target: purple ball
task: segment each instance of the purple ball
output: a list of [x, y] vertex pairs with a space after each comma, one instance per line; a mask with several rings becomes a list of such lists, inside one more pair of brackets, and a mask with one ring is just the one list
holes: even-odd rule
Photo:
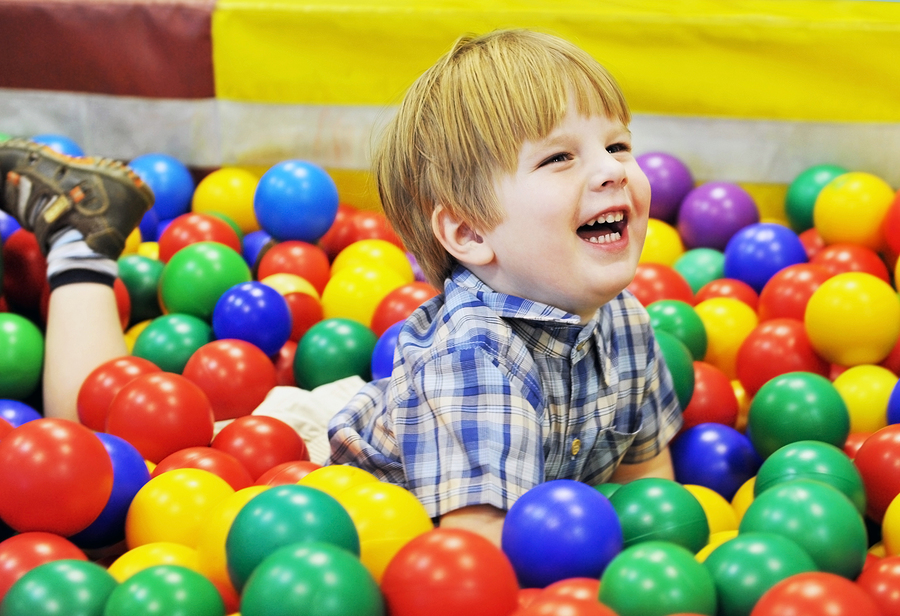
[[747, 283], [759, 294], [772, 276], [788, 266], [808, 262], [807, 254], [802, 242], [794, 231], [782, 225], [774, 223], [757, 223], [746, 227], [737, 232], [728, 243], [724, 252], [724, 276]]
[[636, 160], [648, 179], [651, 187], [651, 193], [650, 216], [670, 223], [675, 221], [680, 206], [685, 197], [694, 187], [694, 179], [688, 167], [679, 159], [669, 154], [661, 152], [651, 152], [637, 156]]
[[704, 247], [723, 251], [733, 235], [746, 226], [759, 222], [759, 211], [752, 197], [742, 188], [736, 184], [724, 182], [710, 182], [693, 189], [684, 199], [679, 210], [677, 228], [687, 249]]

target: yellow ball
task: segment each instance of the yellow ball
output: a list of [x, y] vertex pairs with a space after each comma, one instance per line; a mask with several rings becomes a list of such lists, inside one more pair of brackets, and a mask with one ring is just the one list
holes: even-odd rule
[[722, 532], [737, 530], [738, 526], [738, 519], [733, 507], [725, 498], [713, 490], [704, 486], [685, 484], [684, 486], [699, 502], [707, 517], [711, 535]]
[[895, 497], [886, 510], [883, 518], [881, 527], [882, 535], [882, 541], [885, 551], [888, 556], [894, 556], [900, 554], [900, 497]]
[[412, 493], [398, 486], [382, 482], [367, 482], [342, 491], [337, 499], [347, 511], [353, 521], [359, 535], [361, 550], [360, 559], [379, 584], [386, 567], [395, 554], [413, 538], [433, 529], [433, 524], [424, 507]]
[[195, 190], [192, 201], [192, 211], [200, 213], [220, 213], [227, 216], [236, 223], [243, 233], [249, 233], [260, 229], [254, 210], [254, 194], [260, 178], [245, 169], [224, 167], [209, 174], [200, 181]]
[[149, 567], [159, 565], [179, 565], [200, 573], [197, 550], [179, 543], [163, 542], [145, 544], [129, 550], [120, 556], [108, 567], [108, 571], [117, 582], [123, 582], [135, 574]]
[[711, 534], [707, 545], [696, 553], [695, 558], [698, 562], [703, 563], [714, 550], [724, 543], [738, 536], [738, 530], [727, 530], [712, 534]]
[[733, 379], [731, 383], [735, 396], [738, 402], [738, 414], [735, 423], [734, 428], [740, 432], [745, 432], [748, 420], [751, 399], [743, 385], [738, 379]]
[[125, 339], [127, 349], [129, 353], [132, 353], [134, 345], [138, 336], [152, 322], [152, 318], [147, 320], [137, 323], [131, 327], [123, 334]]
[[126, 518], [126, 540], [129, 548], [156, 542], [172, 542], [196, 548], [201, 528], [207, 523], [209, 514], [218, 503], [235, 492], [228, 483], [209, 471], [188, 468], [170, 470], [152, 478], [136, 494], [129, 508]]
[[747, 480], [737, 491], [733, 497], [731, 503], [735, 511], [739, 524], [746, 511], [752, 503], [754, 499], [754, 490], [756, 477], [754, 476]]
[[882, 224], [895, 195], [890, 185], [879, 177], [866, 172], [849, 172], [836, 177], [823, 187], [816, 198], [813, 211], [813, 225], [826, 244], [845, 243], [857, 244], [878, 251], [884, 248], [885, 242]]
[[334, 259], [331, 269], [332, 275], [346, 269], [381, 267], [393, 270], [404, 280], [404, 284], [412, 283], [415, 279], [412, 266], [404, 251], [392, 243], [382, 239], [364, 239], [353, 243], [342, 250]]
[[811, 296], [806, 309], [804, 320], [807, 333], [814, 350], [827, 361], [843, 366], [880, 363], [894, 347], [900, 334], [900, 299], [890, 285], [873, 275], [860, 272], [850, 272], [836, 275], [824, 282]]
[[381, 266], [367, 268], [344, 269], [332, 275], [326, 285], [321, 298], [324, 319], [339, 318], [351, 319], [369, 327], [374, 313], [380, 302], [392, 291], [408, 283], [392, 269]]
[[297, 483], [319, 489], [337, 499], [342, 492], [353, 487], [366, 483], [379, 481], [374, 475], [356, 467], [341, 465], [329, 465], [314, 470], [300, 479]]
[[320, 300], [319, 293], [311, 283], [304, 278], [295, 274], [285, 273], [274, 273], [260, 280], [260, 282], [273, 288], [283, 296], [288, 294], [297, 292], [304, 293]]
[[887, 412], [888, 402], [898, 378], [894, 373], [884, 367], [872, 365], [859, 365], [847, 369], [835, 379], [833, 385], [846, 404], [850, 418], [850, 434], [873, 433], [887, 425]]
[[758, 324], [758, 318], [754, 310], [742, 301], [728, 297], [715, 297], [701, 302], [695, 306], [695, 311], [702, 321], [707, 333], [708, 343], [704, 360], [720, 369], [732, 380], [737, 379], [736, 366], [736, 357], [742, 343]]
[[142, 241], [140, 230], [137, 227], [127, 236], [125, 244], [121, 255], [136, 254]]
[[677, 230], [672, 226], [663, 221], [651, 218], [648, 223], [645, 241], [639, 261], [641, 263], [660, 263], [671, 267], [684, 252], [684, 246]]
[[158, 242], [152, 241], [147, 241], [140, 243], [135, 254], [159, 261], [159, 246]]

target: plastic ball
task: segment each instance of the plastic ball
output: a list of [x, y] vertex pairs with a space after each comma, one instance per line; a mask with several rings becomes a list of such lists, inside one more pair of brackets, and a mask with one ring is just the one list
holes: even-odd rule
[[109, 456], [100, 440], [88, 429], [75, 422], [61, 419], [43, 418], [20, 425], [0, 441], [0, 513], [0, 518], [18, 532], [45, 531], [67, 536], [84, 529], [100, 514], [111, 494], [113, 483], [113, 467]]
[[301, 160], [286, 160], [275, 165], [265, 172], [258, 183], [254, 197], [254, 211], [261, 227], [279, 241], [298, 240], [313, 243], [325, 234], [334, 221], [339, 201], [337, 187], [326, 171], [313, 163]]
[[893, 424], [900, 423], [900, 381], [894, 385], [888, 398], [887, 411], [887, 424]]
[[41, 133], [31, 137], [30, 140], [36, 143], [44, 145], [61, 154], [73, 157], [84, 157], [85, 153], [81, 146], [73, 139], [66, 135], [54, 133]]
[[322, 302], [323, 314], [326, 319], [341, 318], [354, 320], [368, 327], [371, 323], [376, 308], [389, 293], [411, 281], [406, 280], [392, 269], [381, 266], [344, 269], [333, 274], [322, 293]]
[[814, 226], [827, 244], [846, 243], [861, 245], [877, 251], [883, 249], [885, 244], [882, 223], [894, 198], [894, 190], [882, 179], [872, 174], [864, 172], [849, 172], [838, 176], [823, 187], [817, 196], [813, 212]]
[[79, 560], [65, 559], [42, 564], [29, 571], [7, 592], [3, 602], [2, 613], [6, 616], [54, 616], [62, 613], [72, 616], [102, 616], [104, 608], [110, 594], [117, 584], [116, 580], [101, 566], [95, 563]]
[[257, 275], [259, 280], [263, 280], [275, 274], [284, 273], [293, 274], [309, 282], [320, 295], [324, 291], [325, 287], [331, 276], [331, 266], [324, 250], [307, 242], [293, 240], [278, 243], [270, 247], [259, 259]]
[[254, 497], [240, 510], [233, 522], [226, 541], [226, 550], [229, 575], [234, 588], [241, 593], [251, 575], [264, 559], [278, 549], [298, 542], [321, 541], [343, 549], [358, 557], [360, 551], [359, 536], [348, 513], [335, 498], [319, 490], [302, 485], [283, 485], [270, 488]]
[[833, 275], [852, 272], [859, 272], [871, 274], [888, 284], [891, 282], [888, 268], [885, 262], [878, 253], [871, 249], [863, 246], [851, 244], [831, 244], [822, 248], [815, 256], [810, 259], [810, 263], [823, 267]]
[[755, 475], [762, 461], [754, 449], [750, 439], [733, 428], [717, 423], [700, 424], [682, 432], [672, 443], [670, 447], [676, 480], [684, 484], [695, 484], [710, 488], [729, 500], [746, 480]]
[[626, 548], [647, 541], [665, 541], [674, 543], [695, 554], [709, 541], [709, 527], [704, 510], [695, 497], [676, 481], [658, 478], [641, 478], [626, 484], [615, 491], [609, 499], [619, 518]]
[[190, 212], [179, 216], [172, 220], [158, 238], [159, 250], [159, 259], [165, 263], [169, 261], [173, 255], [186, 246], [202, 241], [217, 242], [225, 245], [240, 253], [242, 249], [240, 237], [228, 223], [215, 215]]
[[679, 300], [659, 300], [646, 307], [654, 331], [665, 331], [673, 335], [687, 347], [694, 361], [701, 361], [707, 352], [707, 336], [703, 323], [692, 306]]
[[223, 167], [210, 173], [199, 182], [192, 197], [191, 208], [194, 212], [209, 213], [218, 212], [226, 215], [236, 223], [245, 234], [261, 229], [254, 213], [254, 194], [259, 180], [257, 176], [243, 168]]
[[898, 376], [884, 367], [869, 365], [860, 365], [849, 368], [838, 376], [833, 383], [846, 404], [850, 418], [850, 431], [854, 433], [874, 432], [886, 426], [888, 422], [887, 418], [888, 402], [898, 381]]
[[750, 396], [755, 395], [764, 384], [776, 376], [793, 372], [807, 372], [827, 376], [830, 370], [830, 365], [816, 353], [811, 344], [802, 321], [786, 318], [764, 321], [751, 331], [739, 348], [736, 360], [737, 376]]
[[505, 518], [502, 533], [502, 548], [515, 569], [520, 586], [542, 588], [554, 582], [573, 577], [586, 577], [599, 578], [608, 564], [623, 549], [623, 537], [616, 511], [607, 498], [588, 485], [568, 479], [559, 479], [540, 484], [530, 489], [513, 503]]
[[801, 440], [818, 440], [842, 448], [849, 433], [850, 420], [846, 405], [832, 383], [821, 375], [803, 372], [793, 372], [775, 377], [762, 386], [751, 402], [748, 419], [748, 434], [759, 455], [766, 458], [782, 446]]
[[207, 321], [211, 319], [216, 303], [225, 292], [236, 285], [251, 280], [250, 270], [240, 254], [231, 248], [215, 242], [198, 242], [182, 249], [175, 254], [164, 267], [159, 283], [160, 295], [163, 304], [170, 313], [185, 313]]
[[160, 219], [173, 219], [189, 211], [195, 187], [194, 180], [187, 166], [175, 157], [162, 153], [149, 153], [137, 157], [131, 160], [129, 165], [153, 191], [154, 197], [153, 209]]
[[416, 281], [397, 288], [388, 293], [378, 304], [373, 314], [370, 327], [377, 336], [381, 337], [389, 327], [398, 322], [404, 320], [422, 304], [439, 293], [437, 289], [425, 282]]
[[149, 616], [157, 614], [189, 614], [193, 616], [224, 616], [225, 610], [221, 597], [212, 583], [196, 571], [177, 565], [156, 565], [139, 572], [117, 586], [110, 594], [104, 610], [104, 616]]
[[289, 338], [292, 329], [291, 314], [287, 303], [283, 296], [270, 286], [256, 281], [248, 281], [236, 285], [224, 292], [216, 304], [212, 316], [212, 327], [216, 338], [242, 340], [257, 346], [268, 357], [274, 356]]
[[110, 403], [123, 386], [138, 376], [155, 372], [161, 372], [160, 368], [150, 361], [136, 356], [124, 356], [106, 361], [90, 372], [81, 385], [76, 401], [76, 407], [79, 419], [82, 424], [94, 431], [102, 432], [105, 428], [106, 418]]
[[297, 483], [318, 489], [337, 498], [345, 491], [362, 484], [379, 481], [376, 477], [370, 473], [355, 467], [343, 465], [328, 465], [309, 473]]
[[788, 266], [807, 262], [806, 252], [796, 233], [790, 229], [779, 224], [771, 223], [757, 223], [745, 227], [734, 234], [726, 246], [724, 252], [724, 277], [737, 279], [749, 284], [758, 294], [774, 274]]
[[245, 586], [241, 602], [241, 615], [246, 616], [286, 616], [298, 614], [315, 614], [319, 616], [383, 616], [385, 609], [378, 585], [362, 564], [351, 553], [327, 543], [311, 541], [296, 545], [289, 545], [275, 551], [261, 562]]
[[862, 570], [868, 545], [866, 529], [862, 516], [847, 496], [832, 486], [813, 480], [800, 478], [776, 485], [758, 494], [743, 516], [739, 528], [739, 534], [751, 532], [771, 532], [791, 539], [807, 552], [821, 571], [832, 573], [854, 580]]
[[696, 305], [695, 310], [703, 323], [708, 339], [707, 352], [703, 360], [722, 370], [731, 379], [737, 378], [737, 354], [744, 341], [758, 324], [756, 313], [742, 301], [727, 297], [719, 297], [706, 300]]
[[817, 353], [830, 362], [844, 366], [879, 363], [889, 354], [900, 336], [900, 298], [890, 286], [877, 278], [866, 273], [848, 273], [836, 275], [825, 282], [811, 295], [806, 311], [805, 322], [810, 340]]
[[736, 184], [725, 182], [710, 182], [694, 188], [684, 199], [678, 213], [677, 228], [687, 248], [707, 247], [723, 251], [733, 235], [745, 227], [759, 222], [759, 212], [753, 199], [748, 192]]
[[22, 228], [8, 236], [2, 247], [3, 276], [2, 283], [3, 296], [11, 309], [25, 313], [38, 311], [43, 296], [50, 292], [46, 276], [47, 264], [34, 235]]
[[24, 399], [34, 393], [40, 381], [44, 357], [44, 336], [35, 324], [22, 316], [12, 313], [0, 313], [0, 398]]
[[189, 359], [201, 348], [213, 339], [213, 330], [203, 319], [187, 314], [174, 313], [161, 316], [153, 320], [140, 332], [135, 341], [131, 354], [156, 366], [164, 371], [178, 374], [182, 373]]
[[692, 553], [679, 545], [664, 541], [648, 541], [628, 548], [611, 562], [601, 581], [599, 596], [600, 602], [611, 608], [619, 616], [661, 616], [680, 613], [701, 614], [711, 616], [716, 614], [717, 604], [716, 589], [712, 578], [704, 565], [696, 561]]
[[788, 318], [804, 321], [807, 304], [811, 296], [832, 274], [823, 266], [811, 263], [802, 263], [789, 266], [773, 275], [763, 288], [759, 295], [758, 313], [760, 322], [778, 318]]
[[170, 454], [187, 447], [208, 445], [212, 439], [214, 424], [213, 410], [207, 397], [199, 387], [187, 379], [177, 374], [163, 372], [142, 375], [125, 385], [112, 401], [107, 416], [106, 431], [124, 439], [136, 447], [143, 457], [155, 464]]
[[356, 375], [368, 381], [371, 375], [371, 358], [377, 339], [369, 328], [354, 320], [341, 318], [330, 318], [322, 321], [310, 328], [298, 345], [295, 357], [294, 372], [297, 384], [307, 390], [350, 376]]
[[694, 303], [693, 291], [687, 281], [672, 267], [657, 263], [639, 263], [636, 269], [635, 276], [627, 288], [640, 302], [645, 307], [656, 301], [667, 299], [680, 300], [690, 304]]
[[676, 218], [682, 202], [686, 196], [694, 187], [694, 179], [687, 165], [677, 157], [663, 152], [649, 152], [635, 158], [651, 185], [650, 217], [673, 223]]
[[425, 613], [434, 616], [452, 616], [469, 613], [484, 616], [503, 616], [513, 613], [517, 606], [518, 586], [512, 565], [502, 551], [482, 536], [462, 529], [438, 528], [414, 538], [399, 551], [387, 566], [380, 586], [390, 616], [418, 616]]
[[747, 509], [754, 499], [755, 477], [751, 477], [737, 491], [731, 501], [732, 506], [740, 522]]
[[728, 376], [718, 368], [706, 362], [693, 361], [694, 375], [694, 389], [689, 403], [683, 410], [682, 416], [684, 421], [682, 431], [703, 423], [719, 423], [733, 428], [736, 424], [739, 408], [737, 398]]
[[679, 404], [682, 409], [687, 406], [693, 394], [694, 384], [693, 358], [689, 349], [675, 336], [663, 330], [655, 331], [654, 335], [661, 351], [666, 367], [671, 375], [674, 387]]
[[823, 187], [836, 177], [849, 171], [845, 168], [834, 165], [822, 164], [809, 167], [795, 177], [789, 186], [785, 198], [785, 213], [793, 229], [798, 233], [805, 231], [813, 227], [814, 223], [814, 208], [816, 200]]
[[[14, 232], [20, 229], [21, 226], [14, 217], [0, 210], [0, 246]], [[2, 270], [0, 270], [0, 278], [2, 278]]]
[[769, 489], [795, 479], [810, 479], [830, 485], [847, 496], [862, 515], [866, 510], [866, 495], [861, 475], [848, 456], [840, 449], [830, 444], [819, 441], [807, 440], [790, 443], [777, 450], [765, 460], [759, 469], [754, 486], [754, 492], [757, 496]]
[[675, 260], [673, 267], [689, 284], [695, 294], [707, 284], [724, 276], [724, 255], [721, 251], [709, 248], [695, 248], [685, 252]]
[[211, 446], [215, 449], [228, 453], [238, 459], [248, 471], [254, 481], [274, 467], [284, 463], [309, 460], [309, 454], [303, 439], [290, 425], [274, 417], [248, 415], [236, 419], [220, 430], [213, 439]]
[[332, 276], [345, 269], [355, 269], [361, 267], [382, 267], [392, 270], [404, 280], [404, 285], [414, 282], [414, 276], [411, 265], [404, 251], [391, 242], [379, 239], [367, 239], [355, 242], [344, 249], [336, 256], [331, 265]]
[[900, 192], [894, 198], [885, 215], [883, 222], [883, 228], [886, 241], [889, 249], [896, 254], [900, 254]]
[[731, 531], [737, 531], [738, 525], [737, 515], [729, 501], [717, 492], [705, 486], [693, 484], [684, 484], [685, 489], [697, 499], [705, 513], [710, 530], [710, 544], [714, 535]]
[[649, 218], [646, 236], [639, 262], [652, 262], [661, 263], [673, 267], [675, 263], [684, 253], [684, 246], [675, 228], [662, 220]]
[[122, 256], [118, 261], [119, 277], [127, 289], [131, 303], [130, 322], [135, 323], [154, 318], [163, 314], [158, 299], [158, 286], [164, 265], [161, 261], [134, 254]]
[[266, 232], [262, 230], [258, 230], [247, 233], [244, 237], [242, 243], [242, 255], [247, 263], [252, 269], [256, 264], [259, 257], [262, 253], [264, 247], [272, 241], [272, 237]]
[[876, 522], [881, 522], [887, 508], [900, 492], [900, 424], [892, 424], [873, 433], [860, 446], [854, 459], [854, 463], [862, 476], [867, 498], [867, 515]]
[[41, 414], [31, 406], [21, 401], [9, 399], [0, 399], [0, 417], [9, 423], [14, 428], [30, 421], [42, 418]]
[[123, 582], [139, 572], [156, 565], [176, 565], [199, 571], [198, 554], [196, 549], [182, 544], [169, 542], [154, 542], [130, 549], [116, 559], [108, 568], [109, 573], [119, 582]]
[[555, 597], [543, 598], [539, 597], [524, 608], [514, 613], [517, 616], [552, 616], [563, 614], [570, 616], [617, 616], [613, 611], [596, 600], [588, 601], [582, 601], [567, 597]]
[[871, 565], [865, 568], [856, 581], [857, 585], [865, 591], [875, 602], [883, 615], [888, 616], [900, 613], [900, 593], [896, 592], [900, 584], [900, 556], [888, 556], [880, 559]]
[[701, 563], [705, 563], [709, 555], [718, 547], [728, 541], [738, 536], [738, 532], [736, 528], [733, 530], [721, 531], [717, 533], [711, 533], [709, 543], [695, 555], [695, 559]]
[[740, 535], [722, 544], [709, 555], [704, 563], [716, 586], [720, 613], [736, 616], [748, 616], [764, 593], [777, 583], [789, 577], [800, 573], [817, 571], [816, 565], [804, 549], [792, 540], [777, 534], [757, 532], [749, 532]]
[[162, 460], [156, 465], [151, 474], [154, 478], [171, 470], [191, 468], [207, 471], [222, 479], [234, 490], [239, 490], [252, 485], [253, 480], [247, 470], [238, 459], [226, 452], [208, 447], [189, 447], [173, 453]]
[[371, 372], [373, 380], [389, 377], [393, 370], [393, 365], [394, 357], [397, 347], [398, 337], [399, 333], [403, 326], [403, 322], [397, 322], [386, 330], [378, 339], [373, 350], [371, 362]]
[[783, 614], [802, 614], [806, 616], [854, 616], [860, 614], [879, 614], [879, 609], [874, 599], [855, 583], [840, 576], [826, 572], [806, 572], [793, 575], [775, 584], [759, 599], [750, 616], [777, 616]]
[[315, 462], [298, 460], [298, 461], [285, 462], [277, 465], [264, 472], [256, 481], [256, 485], [261, 486], [272, 486], [298, 483], [306, 476], [313, 471], [323, 467]]
[[57, 534], [49, 532], [25, 532], [8, 538], [0, 543], [0, 603], [2, 603], [9, 590], [27, 573], [44, 564], [56, 561], [69, 560], [88, 561], [87, 556], [73, 543]]
[[341, 251], [356, 240], [354, 230], [353, 219], [359, 211], [356, 207], [346, 203], [339, 203], [333, 223], [325, 234], [319, 239], [318, 244], [328, 255], [329, 260], [333, 260]]

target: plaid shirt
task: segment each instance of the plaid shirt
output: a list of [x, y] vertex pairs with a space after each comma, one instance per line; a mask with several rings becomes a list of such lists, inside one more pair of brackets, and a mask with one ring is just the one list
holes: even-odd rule
[[664, 449], [683, 424], [671, 378], [652, 333], [647, 312], [627, 290], [601, 308], [588, 324], [580, 325], [578, 317], [554, 307], [495, 292], [469, 271], [458, 266], [445, 284], [445, 292], [422, 305], [407, 320], [400, 333], [392, 376], [368, 383], [328, 425], [332, 452], [328, 463], [354, 465], [411, 491], [434, 518], [464, 506], [488, 504], [506, 511], [525, 491], [546, 480], [568, 478], [595, 485], [608, 481], [620, 462], [636, 463], [652, 459]]

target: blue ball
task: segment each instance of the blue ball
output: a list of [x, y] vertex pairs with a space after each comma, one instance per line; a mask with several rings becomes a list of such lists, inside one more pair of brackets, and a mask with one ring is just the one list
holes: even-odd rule
[[156, 234], [152, 241], [158, 241], [161, 236], [165, 231], [169, 225], [173, 222], [174, 218], [167, 218], [165, 219], [159, 219], [156, 226]]
[[62, 154], [75, 157], [83, 157], [85, 153], [79, 144], [69, 137], [61, 134], [47, 133], [31, 136], [33, 142], [45, 145]]
[[700, 485], [715, 491], [730, 502], [737, 491], [746, 481], [757, 474], [762, 461], [748, 437], [729, 426], [717, 423], [702, 423], [684, 431], [673, 441], [670, 448], [676, 481], [682, 484]]
[[242, 246], [242, 255], [249, 267], [253, 268], [256, 262], [262, 247], [272, 239], [270, 234], [263, 230], [258, 230], [249, 233], [244, 236]]
[[159, 219], [172, 219], [189, 211], [195, 187], [193, 178], [186, 165], [176, 158], [167, 154], [157, 153], [150, 153], [135, 158], [128, 164], [143, 180], [152, 190], [154, 194], [154, 204], [152, 209], [156, 211]]
[[736, 233], [728, 242], [724, 251], [724, 277], [736, 279], [746, 283], [759, 293], [774, 274], [791, 265], [808, 262], [807, 253], [797, 234], [787, 227], [774, 223], [757, 223], [745, 227]]
[[238, 284], [232, 287], [221, 296], [214, 307], [212, 318], [212, 328], [216, 339], [236, 339], [245, 341], [257, 346], [269, 357], [276, 355], [288, 340], [292, 329], [292, 318], [288, 303], [280, 293], [268, 285], [255, 281], [251, 281]]
[[522, 588], [541, 588], [560, 580], [577, 577], [600, 578], [610, 561], [622, 551], [623, 536], [620, 522], [615, 510], [606, 497], [591, 486], [570, 479], [551, 480], [531, 488], [511, 506], [504, 521], [501, 540], [502, 548], [513, 566]]
[[387, 328], [376, 343], [372, 354], [371, 369], [373, 379], [378, 379], [390, 376], [393, 369], [393, 362], [398, 340], [399, 333], [405, 321], [400, 321]]
[[887, 408], [887, 424], [893, 424], [900, 423], [900, 380], [895, 385], [889, 398]]
[[0, 399], [0, 417], [16, 428], [25, 423], [41, 418], [42, 416], [37, 410], [25, 403], [17, 400], [9, 399]]
[[325, 170], [315, 164], [301, 160], [287, 160], [272, 166], [261, 178], [257, 186], [254, 198], [254, 210], [261, 228], [279, 241], [294, 240], [315, 243], [327, 232], [334, 222], [339, 202], [337, 187]]
[[142, 241], [156, 241], [158, 238], [159, 214], [151, 207], [143, 216], [138, 227], [140, 232]]
[[12, 233], [21, 228], [21, 226], [16, 219], [5, 212], [0, 211], [0, 244], [1, 246]]

